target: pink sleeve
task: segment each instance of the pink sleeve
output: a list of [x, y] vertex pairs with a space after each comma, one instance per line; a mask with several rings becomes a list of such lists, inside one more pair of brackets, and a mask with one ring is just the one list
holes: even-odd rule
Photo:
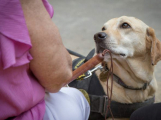
[[4, 69], [6, 69], [12, 66], [13, 67], [22, 65], [28, 63], [32, 58], [30, 54], [29, 55], [29, 50], [31, 47], [31, 42], [27, 28], [24, 17], [20, 2], [19, 0], [1, 0], [0, 3], [0, 9], [1, 7], [0, 14], [0, 60], [2, 64]]
[[[19, 66], [24, 64], [29, 63], [32, 58], [30, 54], [29, 53], [29, 49], [32, 47], [31, 42], [26, 24], [22, 9], [21, 5], [19, 0], [0, 0], [0, 60], [1, 58], [0, 63], [2, 60], [2, 64], [4, 69], [8, 68], [12, 66], [13, 67]], [[52, 7], [48, 2], [47, 0], [42, 0], [45, 7], [52, 19], [52, 17], [54, 13], [54, 11]]]
[[51, 6], [47, 0], [42, 0], [45, 7], [49, 14], [51, 18], [53, 17], [54, 13], [53, 7]]

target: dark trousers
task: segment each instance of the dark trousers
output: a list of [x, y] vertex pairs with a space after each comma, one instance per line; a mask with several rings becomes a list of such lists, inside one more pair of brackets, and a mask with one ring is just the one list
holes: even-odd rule
[[161, 120], [161, 103], [157, 103], [155, 104], [149, 105], [145, 107], [143, 107], [139, 109], [132, 113], [131, 118], [130, 116], [130, 120]]

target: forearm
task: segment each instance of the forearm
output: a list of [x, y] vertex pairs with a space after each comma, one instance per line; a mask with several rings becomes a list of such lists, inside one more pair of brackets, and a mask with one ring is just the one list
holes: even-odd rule
[[43, 86], [50, 92], [56, 92], [68, 81], [69, 81], [72, 76], [72, 70], [71, 66], [72, 66], [71, 58], [69, 54], [66, 50], [63, 44], [58, 30], [54, 23], [52, 21], [49, 15], [43, 5], [42, 1], [40, 0], [21, 0], [21, 3], [26, 21], [27, 26], [30, 36], [32, 44], [32, 48], [31, 48], [30, 52], [33, 57], [33, 59], [30, 63], [30, 68], [33, 73], [37, 78], [42, 86]]

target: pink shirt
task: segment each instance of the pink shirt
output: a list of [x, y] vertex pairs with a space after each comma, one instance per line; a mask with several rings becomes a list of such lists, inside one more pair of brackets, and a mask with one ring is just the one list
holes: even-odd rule
[[[29, 53], [29, 49], [32, 47], [31, 42], [25, 21], [21, 5], [19, 0], [0, 0], [0, 120], [6, 119], [10, 117], [14, 117], [14, 120], [42, 120], [45, 110], [44, 93], [45, 95], [44, 89], [37, 81], [35, 77], [34, 77], [29, 69], [29, 63], [32, 58], [32, 57]], [[48, 0], [43, 0], [44, 5], [46, 8], [51, 17], [53, 16], [53, 12], [52, 5], [51, 7], [47, 1]]]

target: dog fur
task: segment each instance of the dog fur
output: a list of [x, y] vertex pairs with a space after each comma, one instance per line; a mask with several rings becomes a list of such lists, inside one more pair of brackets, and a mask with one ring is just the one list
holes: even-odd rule
[[[148, 86], [145, 90], [134, 90], [126, 89], [114, 81], [113, 82], [113, 89], [112, 100], [122, 103], [131, 103], [142, 102], [154, 96], [157, 88], [157, 84], [154, 73], [155, 66], [160, 59], [161, 61], [161, 42], [156, 38], [154, 30], [150, 27], [140, 20], [134, 17], [131, 17], [123, 16], [121, 17], [112, 19], [106, 22], [103, 27], [103, 32], [107, 34], [107, 36], [104, 40], [100, 41], [98, 37], [95, 37], [95, 39], [100, 42], [96, 42], [96, 51], [97, 53], [101, 53], [104, 49], [108, 49], [112, 52], [113, 60], [113, 69], [114, 67], [113, 73], [119, 77], [127, 86], [130, 86], [136, 88], [141, 88], [144, 84], [145, 83], [150, 83]], [[107, 84], [106, 80], [102, 80], [100, 79], [100, 75], [101, 71], [97, 69], [96, 73], [105, 92], [107, 95]], [[107, 66], [110, 67], [110, 57], [107, 53], [104, 60], [107, 62]], [[121, 26], [126, 22], [129, 26], [125, 28]], [[109, 84], [108, 88], [109, 92], [111, 88], [111, 80], [109, 80]], [[127, 119], [129, 118], [124, 118]]]

